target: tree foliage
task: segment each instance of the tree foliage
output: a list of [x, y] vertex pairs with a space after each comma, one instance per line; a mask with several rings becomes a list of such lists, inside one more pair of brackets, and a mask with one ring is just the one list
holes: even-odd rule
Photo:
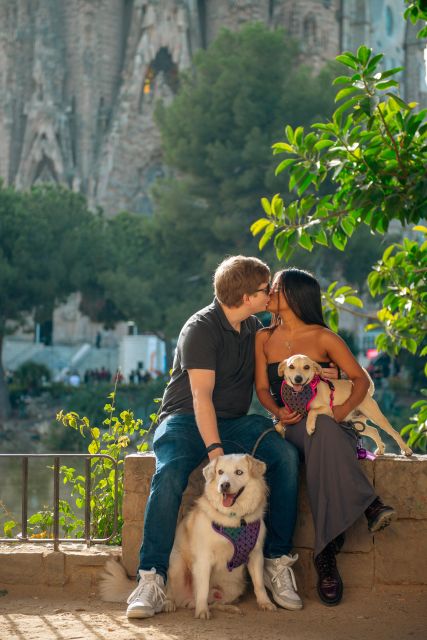
[[[367, 47], [361, 46], [356, 54], [347, 52], [337, 57], [351, 71], [351, 75], [337, 77], [333, 84], [341, 86], [335, 100], [342, 103], [335, 111], [330, 122], [313, 124], [312, 131], [306, 133], [303, 127], [286, 127], [286, 141], [273, 144], [274, 153], [287, 155], [275, 172], [289, 171], [289, 191], [295, 190], [298, 197], [287, 206], [278, 193], [270, 200], [262, 198], [265, 215], [252, 225], [253, 234], [262, 233], [260, 247], [264, 246], [273, 236], [278, 258], [289, 258], [298, 245], [310, 252], [316, 244], [344, 250], [349, 239], [360, 226], [367, 225], [374, 234], [384, 234], [393, 220], [405, 225], [417, 223], [427, 210], [427, 133], [426, 110], [417, 112], [414, 104], [406, 104], [397, 94], [398, 84], [392, 77], [400, 70], [379, 71], [378, 66], [383, 56], [373, 54]], [[394, 306], [390, 310], [391, 316], [381, 311], [378, 318], [386, 330], [387, 338], [380, 338], [380, 346], [398, 350], [401, 346], [413, 349], [415, 344], [420, 345], [424, 327], [418, 323], [417, 307], [406, 299], [405, 323]], [[397, 273], [389, 269], [387, 258], [393, 260], [390, 249], [367, 281], [374, 296], [388, 289]], [[407, 259], [416, 253], [418, 258], [426, 252], [424, 244], [417, 249], [408, 240], [403, 247]], [[323, 195], [318, 194], [320, 186], [329, 176], [335, 189]], [[405, 270], [407, 263], [399, 251], [398, 264]], [[410, 272], [400, 277], [410, 285]], [[391, 294], [383, 300], [386, 308], [392, 299]], [[424, 272], [421, 267], [420, 278], [424, 282]], [[425, 300], [421, 299], [420, 303], [425, 312]], [[404, 295], [412, 293], [409, 288]]]
[[[298, 246], [310, 252], [318, 245], [344, 251], [349, 240], [361, 227], [368, 226], [373, 235], [384, 235], [392, 223], [412, 229], [412, 237], [388, 246], [368, 277], [369, 290], [373, 296], [382, 298], [376, 321], [367, 328], [381, 327], [383, 331], [377, 338], [377, 348], [396, 354], [403, 348], [424, 358], [427, 354], [425, 339], [426, 333], [427, 289], [426, 282], [426, 227], [418, 224], [427, 212], [427, 110], [417, 110], [417, 104], [404, 102], [399, 94], [399, 83], [394, 79], [400, 68], [380, 70], [383, 54], [374, 55], [371, 49], [361, 44], [356, 53], [346, 51], [336, 59], [346, 67], [347, 75], [339, 75], [333, 82], [339, 89], [335, 99], [339, 104], [328, 123], [315, 123], [307, 133], [302, 126], [284, 128], [286, 140], [273, 144], [273, 153], [286, 156], [276, 168], [276, 174], [287, 173], [289, 192], [295, 192], [297, 197], [287, 204], [278, 193], [272, 199], [262, 198], [264, 216], [252, 224], [253, 235], [261, 234], [260, 249], [273, 239], [278, 257], [288, 259]], [[338, 309], [344, 305], [363, 306], [355, 291], [347, 285], [339, 287], [334, 281], [323, 297], [332, 327], [336, 329], [338, 324]], [[414, 405], [418, 412], [404, 430], [422, 451], [427, 445], [426, 402], [424, 398]], [[406, 14], [413, 22], [427, 18], [427, 8], [424, 2], [410, 2]], [[332, 189], [322, 194], [321, 187], [329, 179]]]
[[6, 417], [10, 407], [1, 364], [1, 349], [4, 336], [14, 331], [28, 319], [36, 317], [39, 321], [50, 316], [56, 304], [66, 299], [70, 293], [83, 289], [94, 276], [96, 261], [100, 223], [99, 218], [88, 210], [84, 197], [65, 189], [46, 186], [35, 188], [27, 192], [17, 192], [11, 187], [0, 186], [0, 419]]

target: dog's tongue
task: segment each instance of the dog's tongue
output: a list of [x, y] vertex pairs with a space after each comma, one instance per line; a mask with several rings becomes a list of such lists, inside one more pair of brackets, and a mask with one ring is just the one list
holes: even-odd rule
[[226, 507], [231, 507], [234, 503], [234, 501], [236, 494], [223, 493], [223, 506]]
[[293, 387], [294, 391], [298, 392], [298, 393], [302, 391], [303, 387], [303, 385], [295, 385], [294, 383]]

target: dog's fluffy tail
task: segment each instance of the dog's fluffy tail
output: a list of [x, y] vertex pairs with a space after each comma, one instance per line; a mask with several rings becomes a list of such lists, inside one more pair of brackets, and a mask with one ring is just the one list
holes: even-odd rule
[[125, 602], [130, 594], [136, 586], [136, 583], [128, 578], [125, 570], [122, 564], [112, 559], [108, 559], [105, 565], [103, 574], [101, 576], [99, 586], [99, 590], [102, 600], [109, 602]]
[[373, 396], [375, 391], [375, 386], [373, 381], [371, 377], [366, 369], [362, 367], [370, 383], [369, 389], [368, 390], [368, 394], [371, 396]]

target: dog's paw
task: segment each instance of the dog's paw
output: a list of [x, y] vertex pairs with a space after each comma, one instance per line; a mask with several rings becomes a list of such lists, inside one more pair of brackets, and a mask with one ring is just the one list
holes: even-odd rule
[[413, 452], [411, 448], [407, 446], [405, 446], [404, 449], [401, 450], [402, 455], [408, 456], [406, 457], [412, 456]]
[[195, 614], [195, 618], [200, 619], [207, 620], [211, 618], [211, 614], [208, 607], [204, 607], [206, 608], [196, 609]]
[[163, 605], [163, 612], [171, 613], [176, 611], [176, 605], [174, 601], [170, 599], [166, 599]]
[[315, 424], [309, 424], [307, 421], [306, 428], [308, 435], [312, 435], [315, 431]]
[[275, 611], [277, 608], [272, 602], [268, 600], [269, 601], [264, 601], [258, 602], [258, 606], [261, 610], [266, 611]]
[[384, 455], [385, 451], [385, 447], [384, 443], [381, 443], [374, 452], [374, 454], [378, 456], [380, 455]]

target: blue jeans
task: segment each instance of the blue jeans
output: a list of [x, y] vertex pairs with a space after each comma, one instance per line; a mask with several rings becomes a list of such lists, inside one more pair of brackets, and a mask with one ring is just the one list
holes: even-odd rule
[[[168, 416], [158, 427], [154, 438], [153, 447], [156, 458], [156, 471], [153, 477], [145, 517], [143, 544], [141, 548], [139, 569], [149, 570], [153, 567], [166, 579], [170, 555], [173, 544], [178, 514], [183, 493], [187, 485], [190, 474], [206, 457], [205, 447], [193, 414]], [[275, 558], [289, 553], [292, 548], [292, 540], [296, 519], [297, 505], [299, 457], [296, 448], [275, 432], [270, 432], [260, 442], [255, 455], [267, 465], [266, 478], [269, 488], [269, 502], [265, 520], [267, 531], [264, 553], [267, 558]], [[247, 415], [234, 419], [218, 419], [218, 427], [225, 454], [251, 452], [260, 434], [273, 426], [271, 420], [259, 415]]]

